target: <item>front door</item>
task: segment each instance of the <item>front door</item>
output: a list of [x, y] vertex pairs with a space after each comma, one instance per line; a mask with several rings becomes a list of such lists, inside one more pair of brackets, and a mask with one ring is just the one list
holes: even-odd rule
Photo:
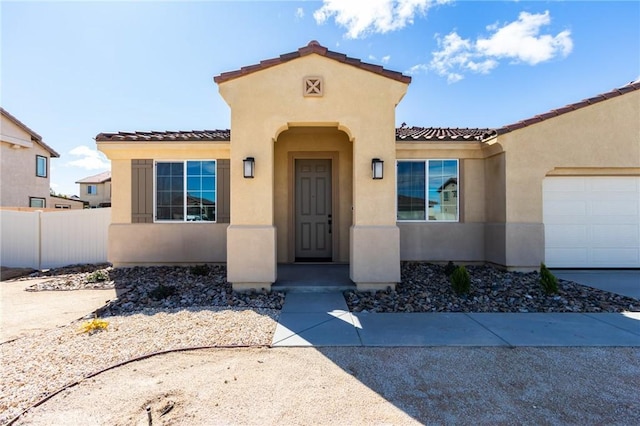
[[325, 159], [301, 159], [295, 161], [295, 261], [332, 261], [332, 207], [331, 160]]

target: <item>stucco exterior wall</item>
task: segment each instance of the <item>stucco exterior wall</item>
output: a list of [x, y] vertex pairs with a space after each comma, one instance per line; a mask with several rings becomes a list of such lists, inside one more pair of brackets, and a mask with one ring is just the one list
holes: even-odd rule
[[195, 223], [157, 223], [155, 224], [111, 224], [109, 231], [108, 256], [109, 260], [115, 266], [176, 265], [185, 264], [222, 263], [226, 262], [226, 238], [227, 224]]
[[[2, 120], [0, 128], [2, 133], [2, 141], [0, 145], [0, 206], [29, 207], [29, 197], [35, 197], [48, 199], [50, 191], [50, 178], [51, 162], [50, 153], [40, 145], [31, 141], [31, 136], [2, 115]], [[47, 177], [36, 176], [36, 155], [47, 157]]]
[[112, 188], [112, 223], [109, 230], [109, 261], [118, 266], [214, 263], [226, 261], [227, 224], [201, 223], [153, 223], [137, 224], [131, 223], [132, 211], [131, 187], [132, 181], [132, 159], [176, 160], [199, 159], [229, 159], [229, 142], [140, 142], [130, 143], [98, 142], [98, 149], [105, 153], [111, 160]]
[[485, 229], [487, 198], [486, 186], [492, 184], [485, 179], [485, 153], [480, 142], [453, 143], [449, 142], [396, 143], [398, 160], [418, 159], [422, 160], [435, 159], [459, 159], [459, 221], [455, 223], [447, 222], [397, 222], [400, 229], [400, 250], [401, 260], [412, 261], [432, 261], [485, 262]]

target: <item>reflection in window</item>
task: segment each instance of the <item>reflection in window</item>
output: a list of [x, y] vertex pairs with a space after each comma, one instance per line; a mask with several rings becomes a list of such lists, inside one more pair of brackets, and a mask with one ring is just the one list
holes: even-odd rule
[[458, 197], [458, 160], [421, 160], [419, 161], [398, 161], [397, 200], [397, 219], [401, 221], [457, 221], [459, 208]]
[[163, 221], [215, 221], [216, 187], [216, 162], [213, 160], [203, 161], [156, 162], [156, 220]]

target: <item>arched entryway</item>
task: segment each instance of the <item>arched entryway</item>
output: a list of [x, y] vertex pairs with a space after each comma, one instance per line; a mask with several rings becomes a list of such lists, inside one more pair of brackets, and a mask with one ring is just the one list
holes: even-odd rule
[[274, 222], [277, 232], [277, 263], [316, 262], [349, 263], [349, 230], [353, 222], [352, 208], [353, 204], [353, 147], [347, 134], [336, 127], [308, 126], [291, 127], [277, 135], [274, 144]]

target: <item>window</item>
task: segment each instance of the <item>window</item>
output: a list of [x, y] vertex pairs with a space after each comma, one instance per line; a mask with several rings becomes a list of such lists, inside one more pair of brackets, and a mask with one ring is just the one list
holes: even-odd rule
[[458, 221], [459, 217], [458, 212], [459, 208], [458, 195], [458, 160], [412, 160], [408, 161], [397, 161], [397, 219], [401, 221]]
[[155, 173], [155, 221], [175, 221], [179, 222], [192, 221], [215, 221], [216, 193], [216, 160], [196, 161], [184, 161], [156, 162]]
[[55, 204], [55, 208], [58, 209], [71, 209], [71, 206], [68, 204]]
[[87, 194], [90, 195], [96, 195], [97, 193], [97, 185], [87, 185]]
[[41, 177], [47, 177], [47, 157], [38, 155], [36, 155], [36, 176]]
[[34, 197], [29, 197], [29, 207], [41, 208], [45, 208], [46, 206], [46, 201], [44, 198]]

